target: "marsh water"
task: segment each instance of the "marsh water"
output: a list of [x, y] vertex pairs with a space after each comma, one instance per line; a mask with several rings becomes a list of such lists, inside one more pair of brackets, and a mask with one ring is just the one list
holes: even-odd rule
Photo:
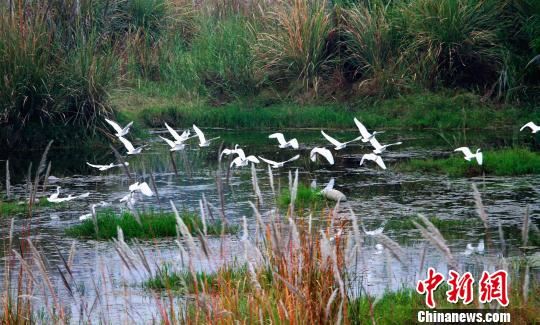
[[[331, 179], [335, 177], [335, 187], [348, 197], [341, 209], [351, 208], [369, 231], [384, 226], [388, 220], [402, 220], [420, 214], [447, 220], [461, 220], [473, 226], [457, 229], [446, 241], [462, 268], [477, 273], [482, 270], [494, 270], [517, 256], [535, 254], [534, 250], [522, 250], [520, 232], [527, 207], [533, 229], [540, 223], [540, 178], [536, 176], [453, 178], [443, 175], [414, 172], [399, 172], [396, 166], [409, 158], [450, 156], [455, 147], [463, 145], [482, 148], [484, 152], [494, 148], [520, 143], [518, 139], [501, 130], [459, 131], [442, 134], [436, 131], [415, 132], [400, 130], [388, 130], [379, 137], [382, 143], [402, 141], [402, 145], [389, 148], [383, 155], [388, 169], [384, 171], [371, 162], [359, 167], [361, 155], [371, 150], [360, 142], [334, 153], [337, 162], [332, 167], [320, 159], [318, 163], [309, 161], [309, 149], [327, 144], [318, 130], [286, 130], [286, 138], [296, 137], [300, 143], [300, 160], [273, 171], [276, 187], [289, 188], [288, 172], [298, 169], [300, 182], [309, 186], [314, 180], [320, 189]], [[15, 217], [15, 235], [30, 229], [31, 237], [47, 258], [51, 275], [65, 300], [71, 301], [55, 265], [62, 263], [59, 253], [66, 255], [75, 239], [74, 277], [81, 286], [107, 288], [111, 314], [118, 316], [128, 310], [130, 318], [148, 321], [159, 314], [152, 303], [156, 295], [140, 286], [144, 278], [139, 274], [125, 269], [111, 242], [69, 238], [63, 233], [66, 228], [78, 223], [81, 215], [89, 213], [91, 204], [107, 201], [109, 209], [121, 210], [126, 208], [118, 200], [127, 194], [130, 181], [120, 167], [104, 172], [88, 167], [85, 163], [107, 164], [116, 160], [108, 145], [90, 151], [80, 152], [78, 148], [52, 150], [49, 154], [52, 177], [43, 195], [51, 195], [57, 186], [62, 187], [62, 195], [91, 192], [88, 198], [41, 209], [30, 219], [23, 216]], [[274, 160], [288, 159], [296, 154], [295, 150], [278, 148], [277, 143], [267, 137], [272, 131], [242, 131], [219, 129], [205, 129], [208, 137], [221, 136], [211, 147], [200, 148], [194, 144], [171, 156], [167, 146], [157, 137], [165, 130], [151, 130], [149, 139], [132, 141], [137, 144], [149, 143], [141, 155], [127, 158], [132, 177], [150, 182], [152, 174], [160, 196], [141, 198], [136, 207], [142, 210], [170, 210], [170, 199], [180, 208], [197, 212], [202, 195], [219, 210], [220, 202], [216, 186], [217, 159], [220, 143], [229, 148], [238, 143], [246, 152]], [[438, 251], [428, 246], [416, 230], [385, 229], [385, 233], [405, 249], [409, 265], [406, 269], [386, 253], [377, 249], [375, 241], [367, 237], [363, 251], [364, 262], [350, 269], [355, 275], [354, 292], [378, 296], [386, 291], [413, 286], [429, 265], [445, 274], [446, 262]], [[229, 222], [240, 225], [245, 215], [251, 231], [256, 226], [249, 201], [256, 201], [249, 167], [228, 171], [223, 163], [225, 215]], [[201, 258], [196, 261], [195, 269], [211, 271], [227, 262], [242, 263], [240, 234], [219, 238], [210, 238], [211, 259]], [[172, 237], [138, 243], [154, 267], [167, 264], [180, 269], [178, 248]], [[41, 152], [19, 152], [0, 159], [9, 158], [12, 169], [13, 192], [23, 198], [25, 192], [24, 175], [30, 161], [38, 162]], [[264, 213], [274, 208], [274, 199], [270, 189], [266, 164], [260, 163], [257, 167], [258, 182], [264, 196], [260, 209]], [[471, 188], [472, 183], [476, 184], [481, 194], [489, 219], [489, 230], [485, 230], [477, 214]], [[342, 141], [358, 136], [353, 130], [328, 130], [329, 134]], [[10, 218], [0, 218], [0, 235], [4, 244], [9, 234]], [[487, 244], [482, 254], [465, 254], [467, 243], [477, 246], [481, 240]], [[97, 281], [104, 269], [110, 278]], [[89, 305], [95, 297], [87, 289]], [[503, 233], [503, 242], [499, 233], [499, 223]], [[73, 318], [77, 319], [77, 311], [73, 310]]]

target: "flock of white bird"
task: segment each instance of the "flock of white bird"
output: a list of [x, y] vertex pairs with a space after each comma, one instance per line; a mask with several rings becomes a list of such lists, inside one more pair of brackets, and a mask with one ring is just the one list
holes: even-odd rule
[[[377, 140], [376, 135], [382, 133], [377, 131], [370, 132], [358, 119], [354, 118], [354, 122], [359, 132], [359, 136], [349, 141], [341, 142], [321, 130], [321, 134], [331, 145], [335, 151], [342, 150], [352, 143], [359, 141], [365, 143], [369, 142], [372, 147], [372, 152], [363, 154], [360, 163], [361, 167], [365, 161], [372, 161], [383, 169], [387, 168], [381, 155], [391, 146], [399, 145], [403, 142], [397, 142], [383, 145]], [[166, 123], [166, 128], [172, 137], [172, 140], [163, 136], [159, 136], [170, 148], [171, 152], [185, 149], [187, 140], [198, 137], [198, 147], [207, 147], [219, 137], [207, 139], [202, 131], [196, 125], [192, 127], [196, 135], [192, 136], [190, 130], [185, 130], [180, 134]], [[298, 154], [284, 161], [275, 161], [260, 156], [246, 155], [243, 149], [236, 145], [233, 149], [224, 149], [220, 154], [220, 158], [224, 155], [236, 155], [232, 161], [230, 167], [243, 167], [251, 164], [258, 164], [261, 160], [273, 168], [282, 168], [287, 164], [299, 159], [300, 155]], [[123, 127], [114, 121], [106, 119], [104, 120], [113, 127], [115, 135], [124, 146], [128, 156], [140, 154], [147, 145], [136, 147], [126, 138], [133, 124], [133, 121]], [[154, 194], [147, 182], [137, 182], [129, 186], [129, 192], [119, 200], [125, 203], [131, 210], [136, 201], [135, 193], [140, 193], [145, 196], [153, 196]], [[315, 162], [319, 156], [323, 158], [331, 165], [335, 163], [332, 151], [323, 146], [311, 148], [309, 156], [310, 160]], [[277, 140], [279, 149], [290, 148], [297, 151], [300, 147], [297, 138], [287, 140], [282, 133], [272, 133], [268, 138]], [[483, 155], [480, 148], [474, 153], [467, 147], [459, 147], [453, 151], [463, 153], [465, 160], [470, 161], [474, 158], [479, 165], [483, 165]], [[70, 195], [60, 198], [60, 187], [57, 187], [56, 192], [47, 198], [49, 202], [58, 203], [88, 197], [89, 193], [76, 196]], [[128, 162], [116, 164], [112, 163], [105, 165], [92, 164], [87, 162], [88, 166], [104, 171], [112, 168], [129, 166]], [[532, 122], [529, 122], [519, 129], [522, 131], [526, 128], [530, 128], [533, 134], [540, 131], [540, 127]], [[332, 191], [334, 183], [333, 178], [321, 192], [323, 194]], [[81, 220], [90, 217], [90, 215], [81, 216]], [[97, 205], [92, 205], [93, 212]]]

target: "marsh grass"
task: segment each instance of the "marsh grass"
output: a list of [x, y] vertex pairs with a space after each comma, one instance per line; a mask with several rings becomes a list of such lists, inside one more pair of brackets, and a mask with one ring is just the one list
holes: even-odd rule
[[[326, 200], [320, 193], [320, 191], [312, 188], [303, 184], [299, 184], [297, 191], [295, 203], [295, 207], [299, 209], [308, 209], [316, 211], [320, 211], [325, 205]], [[281, 208], [285, 208], [291, 204], [291, 194], [288, 189], [283, 189], [278, 198], [278, 202]]]
[[[427, 219], [447, 238], [461, 238], [463, 233], [469, 230], [473, 227], [477, 227], [482, 225], [478, 218], [455, 219], [444, 219], [434, 216], [432, 216]], [[397, 218], [393, 218], [387, 221], [384, 227], [385, 231], [394, 232], [399, 232], [417, 229], [414, 222], [416, 222], [422, 225], [424, 224], [420, 218], [416, 216], [410, 216], [412, 217]]]
[[461, 154], [456, 154], [452, 157], [441, 159], [412, 159], [398, 166], [398, 168], [404, 171], [415, 171], [439, 173], [444, 173], [454, 177], [486, 175], [509, 176], [532, 174], [536, 174], [540, 173], [540, 155], [527, 149], [519, 148], [511, 148], [492, 151], [485, 150], [483, 165], [479, 166], [475, 160], [469, 162], [464, 160]]
[[[27, 202], [23, 201], [2, 201], [0, 198], [0, 217], [9, 217], [28, 213], [28, 206]], [[40, 198], [38, 202], [33, 205], [35, 211], [43, 208], [53, 207], [58, 208], [65, 207], [65, 204], [61, 203], [53, 203], [49, 202], [46, 198]]]
[[[155, 212], [147, 212], [139, 213], [141, 223], [140, 225], [130, 212], [124, 212], [120, 214], [113, 211], [97, 212], [97, 222], [98, 234], [96, 234], [95, 228], [93, 220], [88, 219], [79, 224], [66, 229], [66, 234], [73, 237], [77, 237], [99, 239], [110, 239], [116, 237], [118, 226], [123, 230], [124, 238], [128, 239], [135, 238], [147, 239], [165, 237], [173, 237], [177, 235], [175, 214], [168, 212], [159, 213]], [[189, 212], [183, 212], [181, 216], [182, 219], [190, 231], [196, 234], [203, 229], [202, 221], [199, 216]], [[221, 234], [222, 228], [221, 221], [217, 221], [207, 224], [207, 234], [212, 235]], [[238, 230], [235, 226], [225, 226], [226, 233], [233, 233]]]

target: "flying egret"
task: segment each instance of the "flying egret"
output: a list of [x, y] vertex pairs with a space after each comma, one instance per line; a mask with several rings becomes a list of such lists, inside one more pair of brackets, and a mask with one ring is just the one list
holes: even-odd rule
[[247, 166], [249, 162], [255, 163], [256, 164], [260, 162], [254, 155], [250, 155], [246, 157], [245, 155], [242, 156], [240, 155], [234, 159], [233, 160], [230, 166], [233, 167], [240, 167]]
[[221, 152], [220, 157], [224, 156], [222, 155], [226, 155], [228, 156], [234, 154], [239, 154], [239, 153], [241, 150], [243, 154], [243, 150], [239, 148], [239, 146], [237, 143], [234, 148], [235, 149], [230, 149], [226, 148]]
[[464, 155], [464, 159], [468, 161], [471, 161], [474, 157], [479, 165], [482, 165], [483, 161], [483, 153], [482, 153], [480, 148], [477, 149], [475, 154], [474, 155], [468, 147], [461, 147], [456, 149], [455, 148], [454, 152], [461, 151]]
[[354, 121], [361, 134], [362, 138], [362, 142], [366, 143], [368, 142], [375, 137], [376, 134], [379, 134], [384, 132], [373, 131], [373, 133], [369, 133], [367, 129], [358, 119], [354, 118]]
[[374, 148], [373, 153], [378, 154], [380, 154], [386, 150], [389, 146], [400, 145], [403, 143], [401, 142], [397, 142], [389, 144], [383, 145], [381, 145], [379, 141], [374, 137], [370, 140], [370, 143], [373, 147]]
[[270, 135], [269, 134], [268, 138], [275, 139], [277, 139], [279, 143], [279, 148], [283, 148], [282, 149], [286, 148], [291, 147], [294, 149], [298, 149], [300, 147], [296, 138], [290, 139], [292, 140], [287, 141], [282, 133], [274, 133]]
[[539, 132], [540, 130], [540, 126], [538, 126], [534, 123], [532, 122], [533, 121], [529, 122], [520, 128], [520, 132], [527, 127], [531, 129], [533, 134]]
[[204, 133], [195, 125], [193, 125], [193, 128], [195, 132], [199, 139], [199, 146], [201, 147], [205, 147], [209, 146], [211, 141], [218, 139], [220, 137], [216, 137], [211, 139], [206, 140]]
[[131, 126], [132, 126], [133, 122], [133, 121], [128, 124], [123, 128], [117, 123], [111, 120], [105, 118], [105, 121], [112, 126], [117, 133], [115, 135], [120, 138], [121, 137], [123, 137], [128, 134]]
[[185, 148], [185, 144], [181, 142], [180, 143], [176, 142], [164, 137], [160, 136], [158, 136], [162, 139], [170, 146], [170, 152], [182, 150]]
[[370, 154], [364, 154], [362, 157], [360, 164], [361, 167], [366, 159], [367, 160], [368, 160], [376, 162], [382, 169], [386, 169], [384, 162], [380, 156], [372, 153]]
[[347, 199], [345, 195], [340, 191], [335, 189], [334, 188], [335, 179], [333, 178], [332, 178], [325, 187], [320, 192], [321, 195], [330, 200], [338, 202], [345, 202]]
[[152, 190], [151, 190], [149, 186], [146, 182], [142, 182], [142, 183], [137, 182], [129, 186], [129, 191], [132, 193], [138, 191], [142, 193], [143, 195], [148, 196], [153, 196], [154, 194]]
[[[87, 162], [86, 164], [91, 167], [96, 168], [101, 171], [105, 171], [112, 168], [116, 167], [120, 167], [123, 165], [121, 164], [117, 164], [111, 163], [107, 165], [99, 165], [91, 164]], [[126, 166], [128, 166], [129, 165], [128, 161], [123, 164]]]
[[263, 158], [264, 157], [259, 156], [258, 158], [270, 165], [273, 168], [278, 168], [283, 167], [286, 163], [294, 161], [298, 159], [299, 159], [300, 155], [297, 155], [285, 161], [279, 162], [278, 162]]
[[131, 142], [123, 137], [119, 137], [119, 139], [124, 145], [127, 151], [128, 156], [129, 155], [133, 155], [140, 154], [144, 146], [143, 146], [136, 148], [133, 146]]
[[170, 134], [173, 136], [174, 140], [175, 143], [179, 143], [180, 144], [184, 142], [190, 138], [190, 131], [188, 130], [183, 131], [181, 135], [180, 135], [172, 128], [166, 123], [165, 124], [165, 125]]
[[317, 154], [322, 156], [327, 160], [330, 165], [334, 165], [334, 159], [332, 154], [331, 151], [325, 148], [320, 147], [316, 147], [312, 149], [310, 153], [310, 157], [311, 161], [315, 162], [317, 158]]
[[350, 141], [345, 142], [341, 142], [332, 137], [327, 134], [322, 130], [321, 131], [322, 135], [333, 145], [335, 146], [334, 150], [340, 150], [346, 147], [349, 143], [363, 139], [362, 138], [362, 136], [360, 136]]

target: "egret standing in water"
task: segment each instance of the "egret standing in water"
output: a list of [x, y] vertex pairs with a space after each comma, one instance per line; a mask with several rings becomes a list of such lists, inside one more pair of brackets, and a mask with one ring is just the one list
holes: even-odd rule
[[[117, 164], [111, 163], [107, 165], [99, 165], [91, 164], [87, 162], [86, 164], [91, 167], [96, 168], [101, 171], [105, 171], [112, 168], [116, 167], [120, 167], [123, 165], [121, 164]], [[125, 161], [124, 166], [128, 166], [129, 164], [130, 163], [126, 162]]]
[[322, 130], [321, 129], [321, 133], [332, 145], [336, 146], [334, 148], [334, 150], [340, 150], [346, 147], [347, 145], [348, 144], [362, 139], [362, 136], [360, 136], [350, 141], [345, 142], [341, 142], [332, 137], [327, 134]]
[[193, 125], [193, 128], [196, 134], [199, 139], [199, 146], [202, 147], [207, 147], [210, 145], [211, 141], [218, 139], [220, 137], [216, 137], [211, 139], [206, 140], [204, 133], [195, 125]]
[[139, 191], [137, 192], [139, 192], [146, 196], [153, 196], [154, 194], [152, 190], [150, 189], [149, 185], [145, 182], [139, 183], [141, 182], [137, 182], [129, 186], [129, 190], [131, 193]]
[[461, 147], [454, 150], [456, 152], [460, 151], [461, 152], [464, 154], [464, 159], [468, 161], [471, 161], [474, 157], [479, 165], [482, 165], [483, 161], [483, 155], [480, 148], [477, 149], [475, 154], [474, 155], [468, 147]]
[[128, 134], [131, 126], [132, 126], [133, 122], [133, 121], [128, 124], [123, 128], [117, 123], [111, 120], [107, 119], [105, 119], [106, 122], [112, 126], [117, 133], [115, 135], [120, 138], [121, 137], [123, 137]]
[[260, 159], [268, 164], [273, 168], [279, 168], [283, 167], [286, 163], [294, 161], [298, 159], [299, 159], [300, 155], [297, 155], [287, 160], [286, 161], [278, 162], [268, 159], [262, 158], [264, 157], [259, 156], [259, 160]]
[[376, 162], [381, 168], [385, 170], [386, 168], [381, 156], [374, 154], [364, 154], [362, 157], [360, 164], [361, 167], [366, 159], [367, 160], [368, 160]]
[[311, 161], [315, 162], [317, 159], [317, 155], [319, 155], [323, 157], [327, 160], [330, 165], [334, 165], [334, 158], [330, 150], [320, 147], [314, 147], [310, 152], [310, 157]]
[[331, 177], [331, 179], [325, 187], [320, 192], [321, 195], [327, 199], [334, 201], [341, 202], [345, 202], [347, 199], [345, 195], [342, 192], [335, 189], [334, 188], [335, 179]]
[[123, 143], [125, 148], [126, 148], [128, 156], [129, 155], [133, 155], [140, 154], [144, 146], [140, 146], [142, 147], [135, 148], [131, 142], [123, 137], [119, 137], [119, 140]]
[[540, 130], [540, 126], [538, 126], [534, 123], [532, 122], [533, 121], [529, 122], [520, 128], [520, 132], [526, 128], [530, 128], [533, 134], [539, 132]]
[[269, 134], [268, 138], [275, 139], [277, 139], [279, 143], [279, 148], [285, 149], [284, 148], [292, 147], [293, 149], [297, 149], [299, 148], [299, 144], [296, 138], [290, 139], [292, 140], [287, 141], [282, 133], [274, 133], [270, 135]]

